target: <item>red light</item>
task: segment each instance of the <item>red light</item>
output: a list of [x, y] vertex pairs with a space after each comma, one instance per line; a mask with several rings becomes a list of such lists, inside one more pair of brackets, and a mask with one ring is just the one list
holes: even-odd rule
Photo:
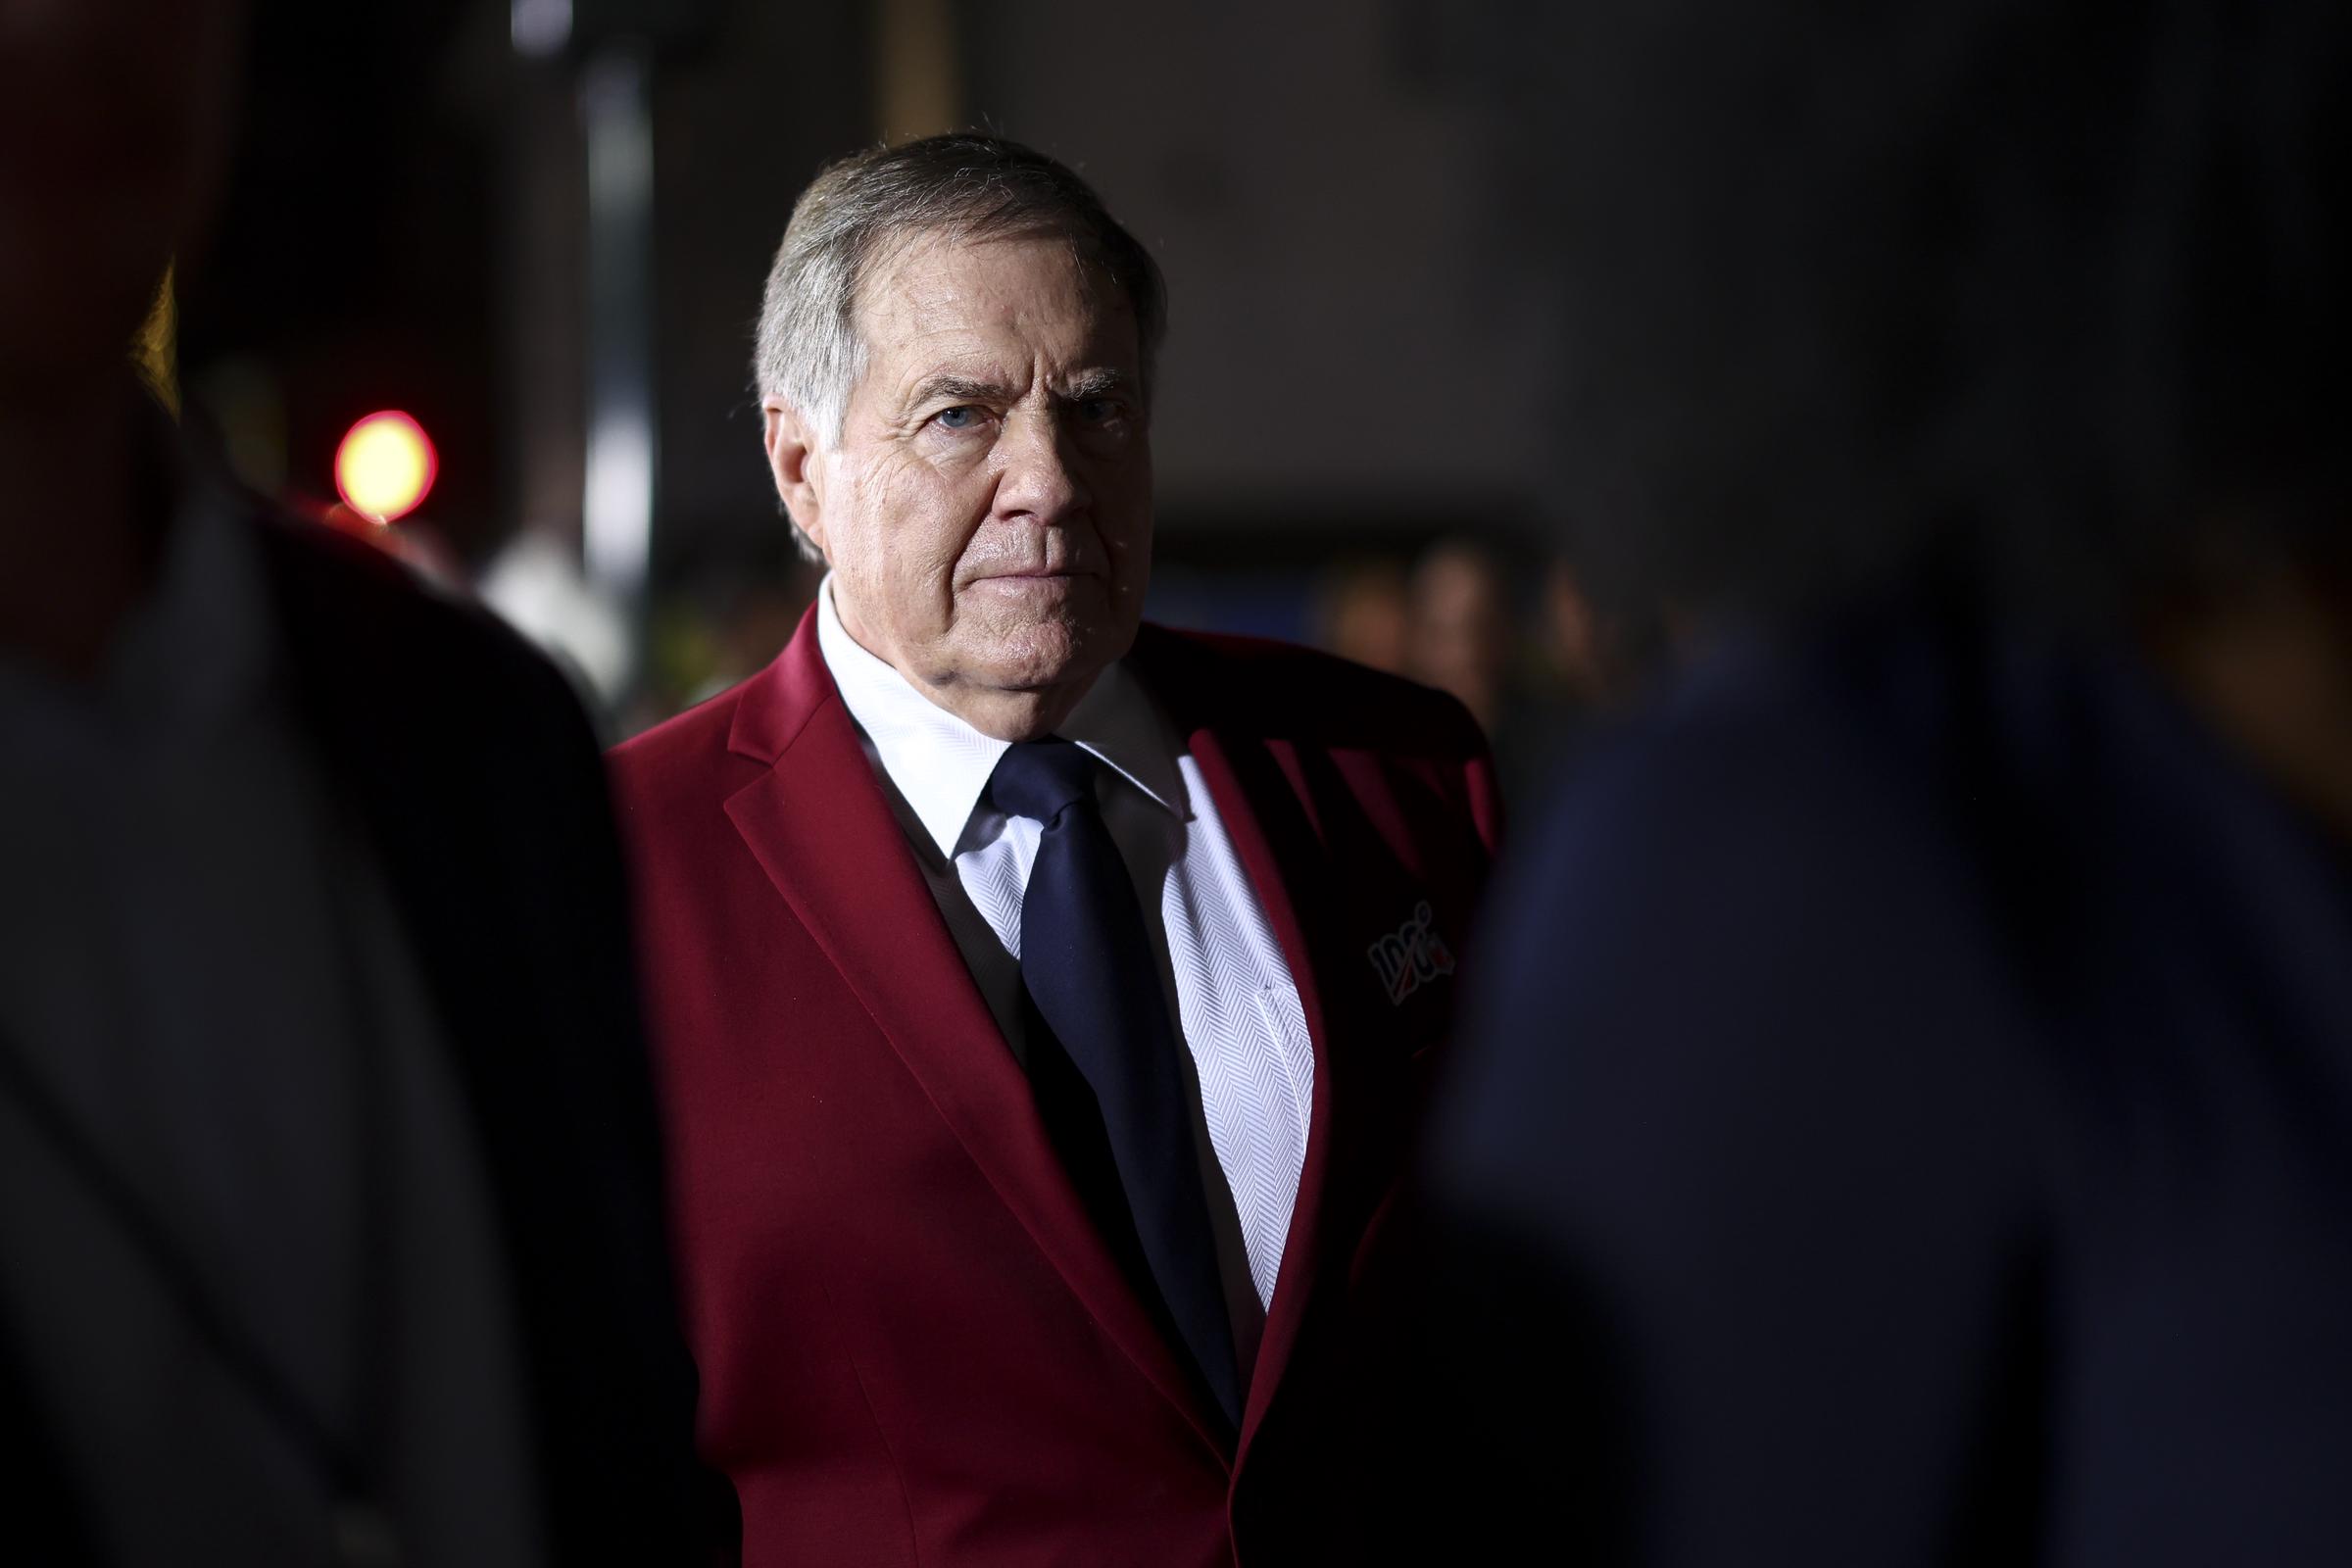
[[381, 525], [413, 512], [426, 497], [437, 474], [437, 453], [420, 425], [405, 412], [385, 411], [363, 417], [345, 434], [335, 457], [336, 485], [345, 503], [355, 512]]

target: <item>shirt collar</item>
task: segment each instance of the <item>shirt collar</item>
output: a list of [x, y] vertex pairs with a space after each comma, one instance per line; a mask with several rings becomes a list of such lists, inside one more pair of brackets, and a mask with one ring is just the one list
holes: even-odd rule
[[[818, 650], [851, 715], [871, 742], [881, 766], [944, 856], [953, 858], [976, 810], [982, 807], [990, 778], [1009, 743], [987, 736], [925, 697], [895, 668], [857, 643], [839, 620], [829, 574], [819, 585], [816, 602]], [[1092, 753], [1162, 808], [1186, 820], [1189, 804], [1170, 728], [1148, 693], [1122, 661], [1105, 669], [1056, 733]]]

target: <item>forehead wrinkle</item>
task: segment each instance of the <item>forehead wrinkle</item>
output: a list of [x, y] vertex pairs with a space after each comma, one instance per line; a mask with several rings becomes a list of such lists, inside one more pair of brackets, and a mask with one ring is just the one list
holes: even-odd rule
[[[861, 324], [870, 317], [909, 315], [927, 319], [952, 312], [952, 321], [959, 325], [986, 312], [988, 304], [1002, 305], [1005, 296], [1029, 280], [1026, 277], [1008, 280], [1000, 275], [1004, 270], [979, 264], [982, 254], [1009, 245], [1038, 245], [1063, 253], [1074, 264], [1070, 280], [1083, 307], [1097, 303], [1086, 269], [1074, 249], [1053, 237], [1021, 233], [973, 239], [951, 230], [929, 229], [895, 237], [865, 262], [853, 299], [855, 322]], [[967, 305], [979, 303], [984, 313], [975, 313]]]
[[[858, 287], [857, 321], [871, 370], [882, 354], [903, 366], [894, 394], [899, 410], [927, 399], [935, 384], [952, 379], [1009, 398], [1031, 386], [1042, 367], [1053, 383], [1083, 379], [1090, 391], [1062, 395], [1079, 396], [1138, 383], [1140, 374], [1114, 367], [1119, 348], [1105, 343], [1126, 321], [1129, 352], [1137, 352], [1131, 306], [1073, 246], [1053, 235], [1019, 234], [972, 240], [943, 229], [904, 235], [870, 261]], [[1048, 283], [1027, 267], [980, 260], [983, 253], [1012, 245], [1042, 247], [1063, 260]]]

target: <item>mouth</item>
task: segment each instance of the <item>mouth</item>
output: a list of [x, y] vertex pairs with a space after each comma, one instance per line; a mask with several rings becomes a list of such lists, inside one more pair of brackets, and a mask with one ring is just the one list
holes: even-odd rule
[[1008, 589], [1017, 589], [1024, 586], [1072, 583], [1097, 577], [1100, 573], [1068, 566], [1041, 567], [992, 570], [968, 579], [967, 586], [997, 585]]
[[1067, 591], [1086, 578], [1086, 574], [1069, 571], [1042, 571], [993, 573], [970, 580], [967, 586], [972, 589], [1003, 594], [1013, 594]]

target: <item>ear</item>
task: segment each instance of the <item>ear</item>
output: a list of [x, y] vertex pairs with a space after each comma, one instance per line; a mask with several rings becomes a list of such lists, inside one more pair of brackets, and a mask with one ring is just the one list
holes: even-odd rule
[[763, 401], [764, 445], [777, 493], [796, 526], [822, 552], [825, 548], [822, 497], [821, 448], [801, 413], [777, 398]]

